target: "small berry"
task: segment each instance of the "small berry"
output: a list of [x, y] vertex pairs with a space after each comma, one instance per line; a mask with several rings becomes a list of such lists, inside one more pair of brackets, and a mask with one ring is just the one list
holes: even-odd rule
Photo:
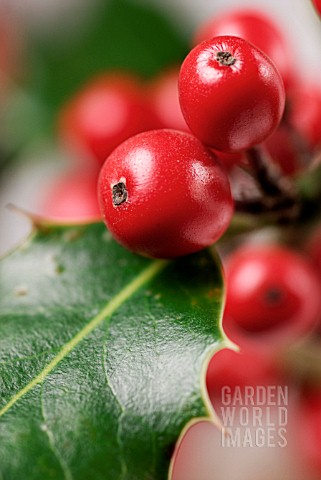
[[154, 128], [158, 125], [144, 98], [142, 86], [134, 76], [123, 73], [107, 73], [92, 80], [68, 102], [61, 112], [59, 123], [59, 130], [61, 139], [77, 156], [91, 159], [92, 166], [100, 167], [109, 154], [122, 142], [128, 138], [140, 132]]
[[304, 167], [300, 153], [286, 125], [281, 122], [279, 126], [268, 139], [264, 143], [266, 149], [274, 163], [277, 164], [283, 174], [287, 176], [292, 176], [300, 172]]
[[219, 351], [212, 356], [207, 369], [206, 378], [207, 391], [211, 402], [218, 415], [220, 416], [222, 407], [228, 398], [232, 399], [236, 393], [240, 395], [246, 405], [246, 390], [250, 387], [254, 387], [253, 390], [257, 387], [282, 385], [284, 381], [282, 374], [269, 358], [260, 352], [238, 352], [226, 348]]
[[231, 255], [226, 264], [227, 296], [223, 322], [223, 327], [227, 335], [239, 345], [263, 345], [272, 346], [293, 341], [299, 339], [301, 335], [309, 333], [316, 327], [321, 309], [320, 289], [318, 279], [312, 266], [306, 258], [295, 252], [285, 247], [270, 245], [260, 246], [242, 247]]
[[296, 175], [306, 168], [313, 156], [313, 152], [321, 143], [321, 89], [315, 85], [308, 85], [297, 84], [295, 88], [290, 89], [287, 93], [286, 109], [285, 114], [280, 124], [273, 134], [266, 139], [265, 146], [272, 159], [280, 168], [283, 174], [288, 175]]
[[173, 68], [164, 72], [159, 76], [154, 79], [149, 88], [149, 100], [151, 108], [159, 122], [159, 128], [168, 128], [183, 131], [190, 133], [190, 131], [185, 121], [180, 107], [178, 93], [178, 84], [179, 68]]
[[214, 243], [224, 232], [228, 226], [233, 212], [233, 206], [227, 174], [211, 152], [207, 150], [199, 140], [187, 133], [171, 130], [155, 130], [140, 134], [125, 141], [109, 156], [102, 168], [98, 184], [98, 192], [101, 208], [107, 227], [119, 243], [137, 253], [147, 256], [161, 258], [170, 258], [195, 252]]
[[286, 85], [293, 83], [293, 74], [290, 59], [291, 57], [288, 44], [283, 35], [280, 28], [276, 25], [274, 21], [262, 12], [252, 9], [245, 9], [241, 8], [228, 11], [209, 19], [196, 31], [194, 38], [194, 45], [217, 36], [227, 35], [240, 37], [253, 44], [265, 53], [276, 65]]
[[288, 115], [288, 120], [303, 138], [311, 149], [316, 148], [321, 142], [321, 90], [319, 86], [315, 85], [298, 85], [295, 89], [291, 90], [288, 95], [289, 110]]
[[41, 214], [48, 218], [55, 220], [70, 221], [81, 221], [100, 220], [101, 216], [97, 199], [97, 176], [89, 172], [69, 172], [49, 183], [46, 190], [46, 194], [41, 207]]
[[235, 152], [247, 149], [265, 140], [275, 129], [279, 123], [284, 110], [285, 96], [282, 79], [275, 66], [265, 54], [253, 45], [238, 37], [224, 36], [213, 38], [198, 45], [191, 51], [182, 64], [179, 79], [179, 95], [180, 103], [184, 117], [191, 131], [203, 142], [214, 149], [226, 152]]

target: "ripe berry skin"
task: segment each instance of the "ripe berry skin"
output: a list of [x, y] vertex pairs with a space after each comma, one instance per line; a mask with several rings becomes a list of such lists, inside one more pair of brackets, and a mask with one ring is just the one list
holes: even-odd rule
[[86, 85], [66, 104], [61, 113], [59, 121], [59, 132], [62, 140], [78, 157], [88, 159], [87, 163], [98, 169], [115, 147], [129, 137], [146, 130], [158, 127], [158, 125], [143, 96], [143, 89], [137, 78], [126, 73], [114, 73], [110, 72], [93, 79]]
[[228, 227], [233, 211], [233, 204], [228, 179], [224, 169], [198, 139], [187, 133], [167, 129], [145, 132], [129, 139], [119, 146], [107, 159], [101, 170], [98, 185], [98, 194], [102, 213], [107, 227], [118, 242], [130, 250], [145, 256], [160, 258], [171, 258], [192, 253], [210, 245], [218, 239]]
[[196, 31], [194, 38], [194, 45], [214, 37], [224, 35], [233, 35], [244, 39], [253, 44], [264, 52], [276, 65], [286, 85], [293, 83], [294, 76], [292, 70], [290, 59], [292, 57], [289, 51], [289, 47], [279, 28], [274, 21], [261, 12], [253, 9], [233, 9], [211, 18]]
[[253, 342], [271, 344], [286, 343], [298, 338], [302, 335], [308, 333], [316, 327], [321, 310], [320, 289], [317, 276], [312, 266], [306, 258], [285, 247], [270, 245], [241, 248], [231, 255], [226, 264], [227, 294], [223, 323], [223, 327], [227, 335], [236, 343], [241, 345]]
[[192, 132], [203, 142], [214, 149], [227, 152], [235, 152], [247, 149], [263, 141], [272, 133], [279, 123], [284, 110], [285, 98], [283, 81], [275, 66], [267, 56], [253, 45], [238, 37], [223, 36], [213, 38], [198, 45], [189, 53], [182, 65], [179, 78], [179, 95], [180, 103], [185, 120]]

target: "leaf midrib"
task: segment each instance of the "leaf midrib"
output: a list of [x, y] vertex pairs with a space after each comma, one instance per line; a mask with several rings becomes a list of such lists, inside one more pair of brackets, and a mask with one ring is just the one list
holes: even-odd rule
[[39, 374], [35, 377], [24, 387], [15, 394], [0, 410], [0, 418], [7, 412], [25, 395], [37, 385], [43, 382], [52, 371], [68, 354], [78, 346], [78, 344], [106, 319], [111, 317], [114, 312], [119, 308], [145, 284], [158, 275], [167, 265], [169, 261], [161, 260], [154, 260], [151, 264], [138, 275], [107, 303], [105, 307], [94, 317], [66, 343], [63, 345], [55, 357], [41, 370]]

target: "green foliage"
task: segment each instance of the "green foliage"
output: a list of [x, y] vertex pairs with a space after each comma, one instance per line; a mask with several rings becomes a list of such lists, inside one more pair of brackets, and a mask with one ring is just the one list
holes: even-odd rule
[[221, 333], [218, 325], [222, 304], [222, 278], [218, 267], [209, 253], [204, 252], [170, 262], [146, 259], [129, 253], [113, 241], [102, 224], [41, 227], [24, 245], [2, 260], [0, 267], [1, 284], [0, 347], [0, 478], [37, 480], [62, 479], [117, 479], [130, 480], [165, 479], [174, 445], [182, 429], [190, 419], [207, 414], [201, 392], [202, 370], [207, 353], [221, 342]]

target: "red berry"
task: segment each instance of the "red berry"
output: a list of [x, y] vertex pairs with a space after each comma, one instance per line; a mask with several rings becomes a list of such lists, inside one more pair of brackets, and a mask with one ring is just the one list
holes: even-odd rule
[[266, 139], [278, 125], [284, 109], [285, 97], [282, 79], [274, 65], [264, 53], [246, 41], [238, 37], [222, 36], [201, 43], [192, 50], [182, 64], [179, 80], [179, 95], [182, 111], [185, 119], [192, 132], [201, 140], [209, 146], [219, 151], [239, 151], [250, 148]]
[[91, 158], [93, 165], [100, 166], [115, 147], [128, 138], [140, 132], [154, 128], [157, 124], [143, 96], [142, 86], [134, 76], [123, 73], [108, 73], [92, 80], [66, 105], [61, 114], [59, 127], [61, 139], [78, 155]]
[[224, 314], [223, 327], [227, 335], [236, 343], [242, 345], [265, 345], [270, 346], [290, 342], [309, 332], [316, 326], [321, 310], [321, 302], [319, 282], [313, 267], [304, 257], [289, 249], [281, 246], [266, 245], [262, 246], [243, 247], [231, 255], [226, 264], [227, 292], [226, 305]]
[[236, 9], [221, 14], [211, 18], [199, 28], [195, 34], [194, 41], [194, 45], [217, 36], [228, 35], [236, 36], [244, 39], [253, 44], [263, 51], [276, 65], [286, 85], [293, 83], [293, 77], [290, 59], [292, 58], [289, 51], [288, 45], [281, 31], [274, 21], [263, 13], [259, 11], [250, 9]]
[[101, 208], [108, 229], [121, 244], [134, 252], [151, 257], [169, 258], [192, 253], [212, 244], [223, 234], [229, 224], [233, 211], [233, 206], [228, 179], [224, 169], [198, 139], [186, 133], [172, 130], [155, 130], [140, 134], [129, 139], [118, 147], [107, 159], [100, 173], [98, 189]]
[[70, 172], [56, 179], [50, 184], [48, 184], [45, 199], [44, 197], [41, 212], [45, 217], [56, 220], [80, 221], [97, 220], [101, 219], [101, 216], [97, 199], [97, 176], [86, 172]]
[[284, 175], [290, 176], [294, 175], [304, 168], [301, 157], [297, 147], [294, 143], [292, 136], [289, 131], [289, 128], [281, 123], [274, 133], [265, 141], [265, 146], [273, 161], [277, 164]]
[[290, 91], [288, 96], [289, 108], [288, 120], [303, 138], [311, 149], [317, 147], [321, 141], [321, 90], [319, 86], [313, 85], [301, 85]]
[[158, 77], [156, 77], [150, 86], [150, 106], [159, 122], [159, 128], [170, 128], [191, 133], [185, 121], [180, 107], [178, 95], [178, 82], [179, 68], [173, 68], [166, 71]]
[[227, 401], [227, 394], [233, 397], [237, 389], [243, 400], [246, 393], [246, 389], [249, 387], [277, 386], [283, 384], [283, 379], [281, 374], [269, 358], [260, 353], [248, 352], [238, 352], [228, 349], [222, 349], [213, 355], [208, 366], [206, 376], [206, 381], [207, 391], [212, 404], [219, 416], [221, 412], [220, 408], [224, 405], [224, 396]]
[[287, 175], [293, 175], [303, 170], [306, 166], [309, 159], [313, 155], [312, 151], [320, 145], [321, 141], [321, 89], [315, 85], [299, 85], [288, 91], [287, 101], [286, 116], [274, 133], [266, 140], [265, 145], [271, 157], [279, 166], [282, 172]]

